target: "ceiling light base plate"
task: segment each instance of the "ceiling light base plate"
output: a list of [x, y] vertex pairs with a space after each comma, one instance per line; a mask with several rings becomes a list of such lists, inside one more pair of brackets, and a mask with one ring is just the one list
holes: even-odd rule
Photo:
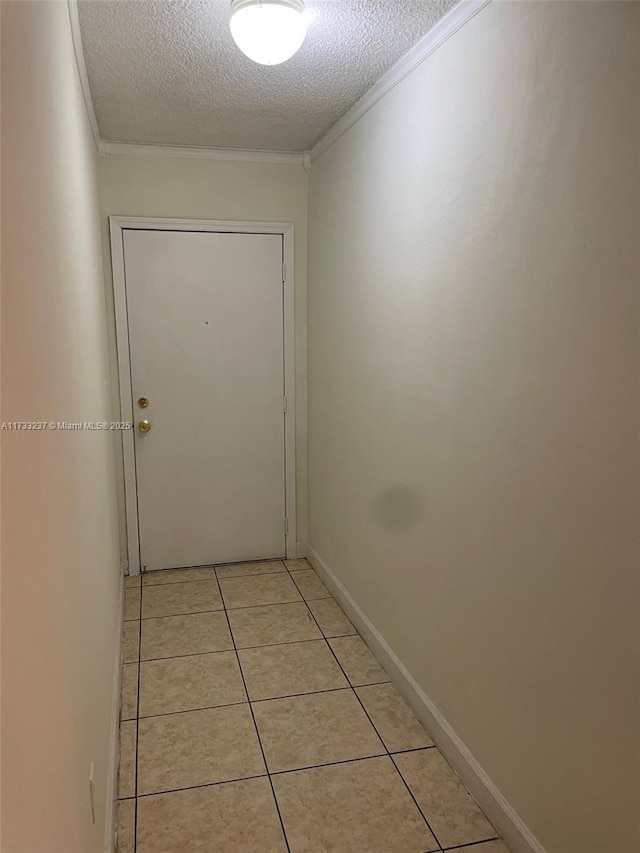
[[247, 7], [259, 5], [278, 5], [293, 9], [293, 10], [301, 13], [304, 12], [304, 0], [232, 0], [231, 5], [231, 9], [232, 15], [241, 9]]

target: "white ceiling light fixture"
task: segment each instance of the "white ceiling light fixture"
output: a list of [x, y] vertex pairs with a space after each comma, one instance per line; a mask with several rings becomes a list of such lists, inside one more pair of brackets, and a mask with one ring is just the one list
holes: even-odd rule
[[265, 65], [278, 65], [291, 58], [300, 48], [306, 35], [308, 19], [305, 13], [303, 0], [232, 0], [230, 27], [233, 38], [236, 44], [245, 55], [257, 63]]

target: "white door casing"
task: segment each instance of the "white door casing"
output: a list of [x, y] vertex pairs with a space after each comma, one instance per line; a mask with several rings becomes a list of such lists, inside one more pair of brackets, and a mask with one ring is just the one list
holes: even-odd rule
[[[123, 437], [129, 570], [152, 569], [281, 556], [295, 556], [295, 468], [292, 245], [293, 227], [280, 224], [153, 220], [112, 217], [111, 229], [122, 420], [135, 422], [147, 417], [151, 424], [151, 432], [125, 431]], [[139, 409], [135, 402], [142, 395], [150, 401], [147, 409]]]

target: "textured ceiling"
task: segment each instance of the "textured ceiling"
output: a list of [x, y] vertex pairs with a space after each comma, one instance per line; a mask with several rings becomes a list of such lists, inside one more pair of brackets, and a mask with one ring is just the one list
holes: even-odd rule
[[79, 0], [79, 13], [82, 38], [92, 97], [103, 140], [173, 145], [288, 150], [308, 150], [341, 115], [403, 54], [410, 49], [457, 1], [453, 0], [307, 0], [306, 7], [315, 15], [302, 48], [294, 58], [276, 67], [258, 66], [244, 56], [234, 45], [228, 27], [230, 0]]

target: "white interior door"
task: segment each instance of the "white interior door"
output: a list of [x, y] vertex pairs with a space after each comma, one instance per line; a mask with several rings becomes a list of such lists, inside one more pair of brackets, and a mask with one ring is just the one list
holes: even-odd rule
[[[124, 254], [133, 411], [136, 424], [145, 418], [152, 426], [148, 433], [135, 430], [135, 459], [141, 568], [146, 570], [278, 557], [285, 555], [285, 465], [283, 345], [283, 244], [281, 235], [145, 230], [124, 230]], [[148, 408], [139, 408], [138, 398], [148, 398]]]

